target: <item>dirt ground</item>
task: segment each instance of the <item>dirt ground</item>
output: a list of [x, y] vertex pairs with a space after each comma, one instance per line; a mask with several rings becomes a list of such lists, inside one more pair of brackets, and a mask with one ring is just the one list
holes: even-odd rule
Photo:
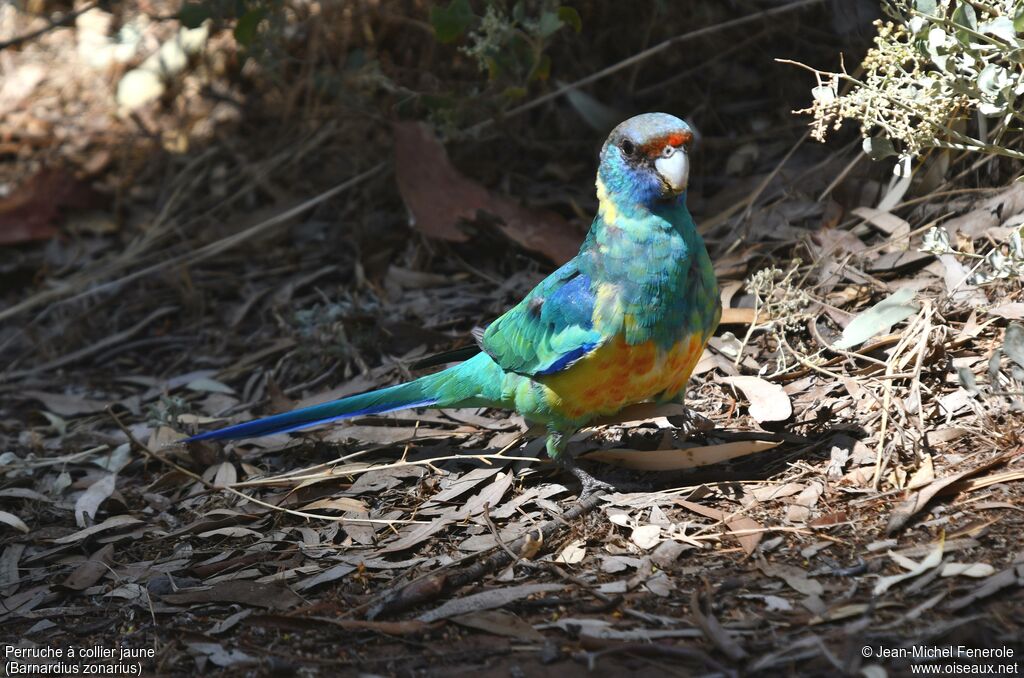
[[[239, 31], [246, 14], [183, 29], [176, 3], [32, 3], [0, 6], [0, 633], [7, 673], [187, 675], [518, 676], [639, 675], [1018, 675], [1024, 646], [1024, 483], [1024, 297], [1016, 276], [974, 285], [962, 260], [921, 250], [935, 225], [965, 252], [988, 255], [1024, 223], [1024, 185], [1013, 161], [949, 151], [924, 156], [906, 186], [892, 179], [892, 164], [867, 160], [852, 125], [825, 145], [809, 140], [803, 116], [813, 81], [781, 58], [826, 67], [858, 63], [872, 37], [875, 2], [734, 0], [668, 8], [579, 2], [543, 44], [551, 74], [519, 84], [480, 70], [469, 54], [434, 37], [437, 20], [422, 2], [285, 2], [285, 13], [258, 16], [254, 36]], [[639, 406], [576, 436], [570, 448], [592, 472], [627, 489], [579, 502], [579, 483], [546, 460], [541, 440], [513, 413], [490, 410], [416, 410], [363, 418], [311, 431], [224, 444], [175, 442], [200, 430], [356, 393], [421, 375], [423, 358], [462, 345], [576, 250], [596, 209], [593, 180], [600, 143], [615, 122], [648, 109], [685, 116], [699, 132], [688, 202], [714, 260], [727, 311], [691, 381], [687, 406]], [[145, 74], [152, 53], [181, 66], [154, 79]]]

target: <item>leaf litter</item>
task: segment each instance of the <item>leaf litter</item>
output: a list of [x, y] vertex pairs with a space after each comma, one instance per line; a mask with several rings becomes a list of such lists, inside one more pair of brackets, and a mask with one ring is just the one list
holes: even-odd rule
[[[723, 123], [697, 116], [708, 144], [690, 200], [728, 294], [723, 326], [695, 372], [686, 404], [712, 424], [702, 427], [676, 406], [631, 412], [580, 434], [570, 449], [603, 475], [650, 489], [609, 494], [580, 511], [575, 484], [546, 461], [521, 421], [496, 411], [424, 411], [363, 418], [320, 431], [214, 446], [173, 444], [198, 426], [237, 421], [396, 382], [431, 352], [470, 344], [472, 335], [574, 251], [595, 205], [591, 178], [596, 137], [579, 126], [580, 107], [603, 112], [623, 100], [600, 89], [544, 109], [541, 126], [509, 117], [501, 134], [453, 135], [445, 145], [421, 123], [371, 124], [350, 113], [281, 131], [279, 147], [265, 130], [232, 147], [232, 117], [207, 98], [198, 72], [187, 76], [178, 113], [154, 104], [135, 119], [167, 130], [218, 117], [222, 143], [161, 159], [124, 159], [131, 184], [119, 184], [89, 116], [63, 122], [64, 153], [81, 155], [82, 171], [44, 201], [47, 173], [20, 165], [0, 210], [0, 240], [45, 243], [2, 253], [4, 315], [26, 303], [54, 305], [30, 322], [0, 327], [5, 360], [0, 375], [0, 532], [0, 623], [9, 637], [45, 645], [88, 637], [104, 645], [116, 623], [129, 644], [160, 647], [162, 665], [184, 674], [210, 666], [246, 669], [283, 660], [330, 673], [355, 666], [367, 672], [446, 671], [498, 660], [528, 673], [550, 660], [626, 671], [671, 657], [691, 670], [867, 670], [843, 653], [850, 639], [957, 642], [1012, 637], [1024, 569], [1016, 542], [1022, 523], [1022, 288], [1014, 278], [969, 286], [962, 262], [921, 252], [920, 229], [940, 219], [963, 247], [983, 247], [993, 230], [1021, 223], [1021, 185], [919, 196], [911, 183], [886, 192], [884, 209], [870, 207], [884, 188], [863, 162], [844, 175], [850, 157], [779, 138], [791, 119], [720, 108]], [[388, 154], [393, 143], [394, 175], [374, 174], [326, 210], [291, 214], [284, 230], [245, 235], [255, 212], [281, 216], [298, 197], [326, 191]], [[31, 147], [23, 132], [44, 117], [31, 97], [58, 95], [67, 73], [41, 79], [21, 63], [25, 102], [0, 128]], [[177, 268], [108, 288], [104, 284], [174, 256]], [[93, 203], [93, 184], [112, 181], [123, 205]], [[33, 50], [74, 45], [80, 26]], [[404, 642], [439, 648], [432, 668]], [[86, 204], [92, 217], [70, 219], [67, 208]], [[985, 187], [1008, 177], [995, 170], [976, 181]], [[104, 114], [106, 136], [127, 123]], [[634, 77], [676, 77], [677, 66]], [[721, 76], [725, 60], [699, 64]], [[981, 613], [974, 630], [954, 622]], [[219, 253], [193, 264], [191, 252]], [[61, 303], [86, 289], [95, 296]]]

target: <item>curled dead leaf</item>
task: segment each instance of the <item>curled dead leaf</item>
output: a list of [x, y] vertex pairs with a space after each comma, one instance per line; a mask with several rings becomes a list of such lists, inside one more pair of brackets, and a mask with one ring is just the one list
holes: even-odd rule
[[731, 384], [742, 391], [750, 402], [749, 412], [752, 417], [760, 423], [768, 421], [784, 421], [792, 415], [792, 405], [788, 394], [784, 391], [783, 387], [756, 376], [734, 376], [724, 378], [722, 382]]
[[400, 193], [410, 213], [411, 225], [427, 236], [457, 242], [468, 241], [468, 235], [457, 227], [460, 220], [473, 221], [480, 211], [496, 216], [502, 223], [499, 227], [504, 234], [527, 249], [534, 251], [560, 264], [575, 256], [579, 247], [580, 234], [563, 218], [555, 212], [524, 207], [513, 200], [493, 193], [462, 174], [452, 164], [445, 149], [429, 128], [419, 122], [404, 122], [394, 124], [396, 177]]

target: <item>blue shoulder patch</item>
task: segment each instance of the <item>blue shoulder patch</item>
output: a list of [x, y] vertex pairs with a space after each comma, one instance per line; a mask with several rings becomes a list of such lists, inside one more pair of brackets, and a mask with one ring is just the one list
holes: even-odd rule
[[586, 343], [571, 351], [567, 352], [546, 368], [535, 373], [537, 376], [550, 375], [564, 370], [583, 357], [596, 347], [597, 343]]
[[541, 311], [541, 320], [554, 323], [559, 327], [575, 325], [588, 330], [592, 327], [592, 320], [595, 298], [591, 290], [591, 281], [588, 275], [578, 274], [557, 289], [551, 297], [545, 301]]

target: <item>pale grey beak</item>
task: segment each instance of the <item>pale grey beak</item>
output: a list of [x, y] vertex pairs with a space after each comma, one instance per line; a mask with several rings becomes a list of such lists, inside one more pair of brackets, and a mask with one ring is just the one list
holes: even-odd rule
[[655, 169], [675, 193], [680, 193], [686, 189], [688, 181], [689, 169], [688, 157], [685, 150], [677, 147], [671, 154], [658, 158], [655, 162]]

